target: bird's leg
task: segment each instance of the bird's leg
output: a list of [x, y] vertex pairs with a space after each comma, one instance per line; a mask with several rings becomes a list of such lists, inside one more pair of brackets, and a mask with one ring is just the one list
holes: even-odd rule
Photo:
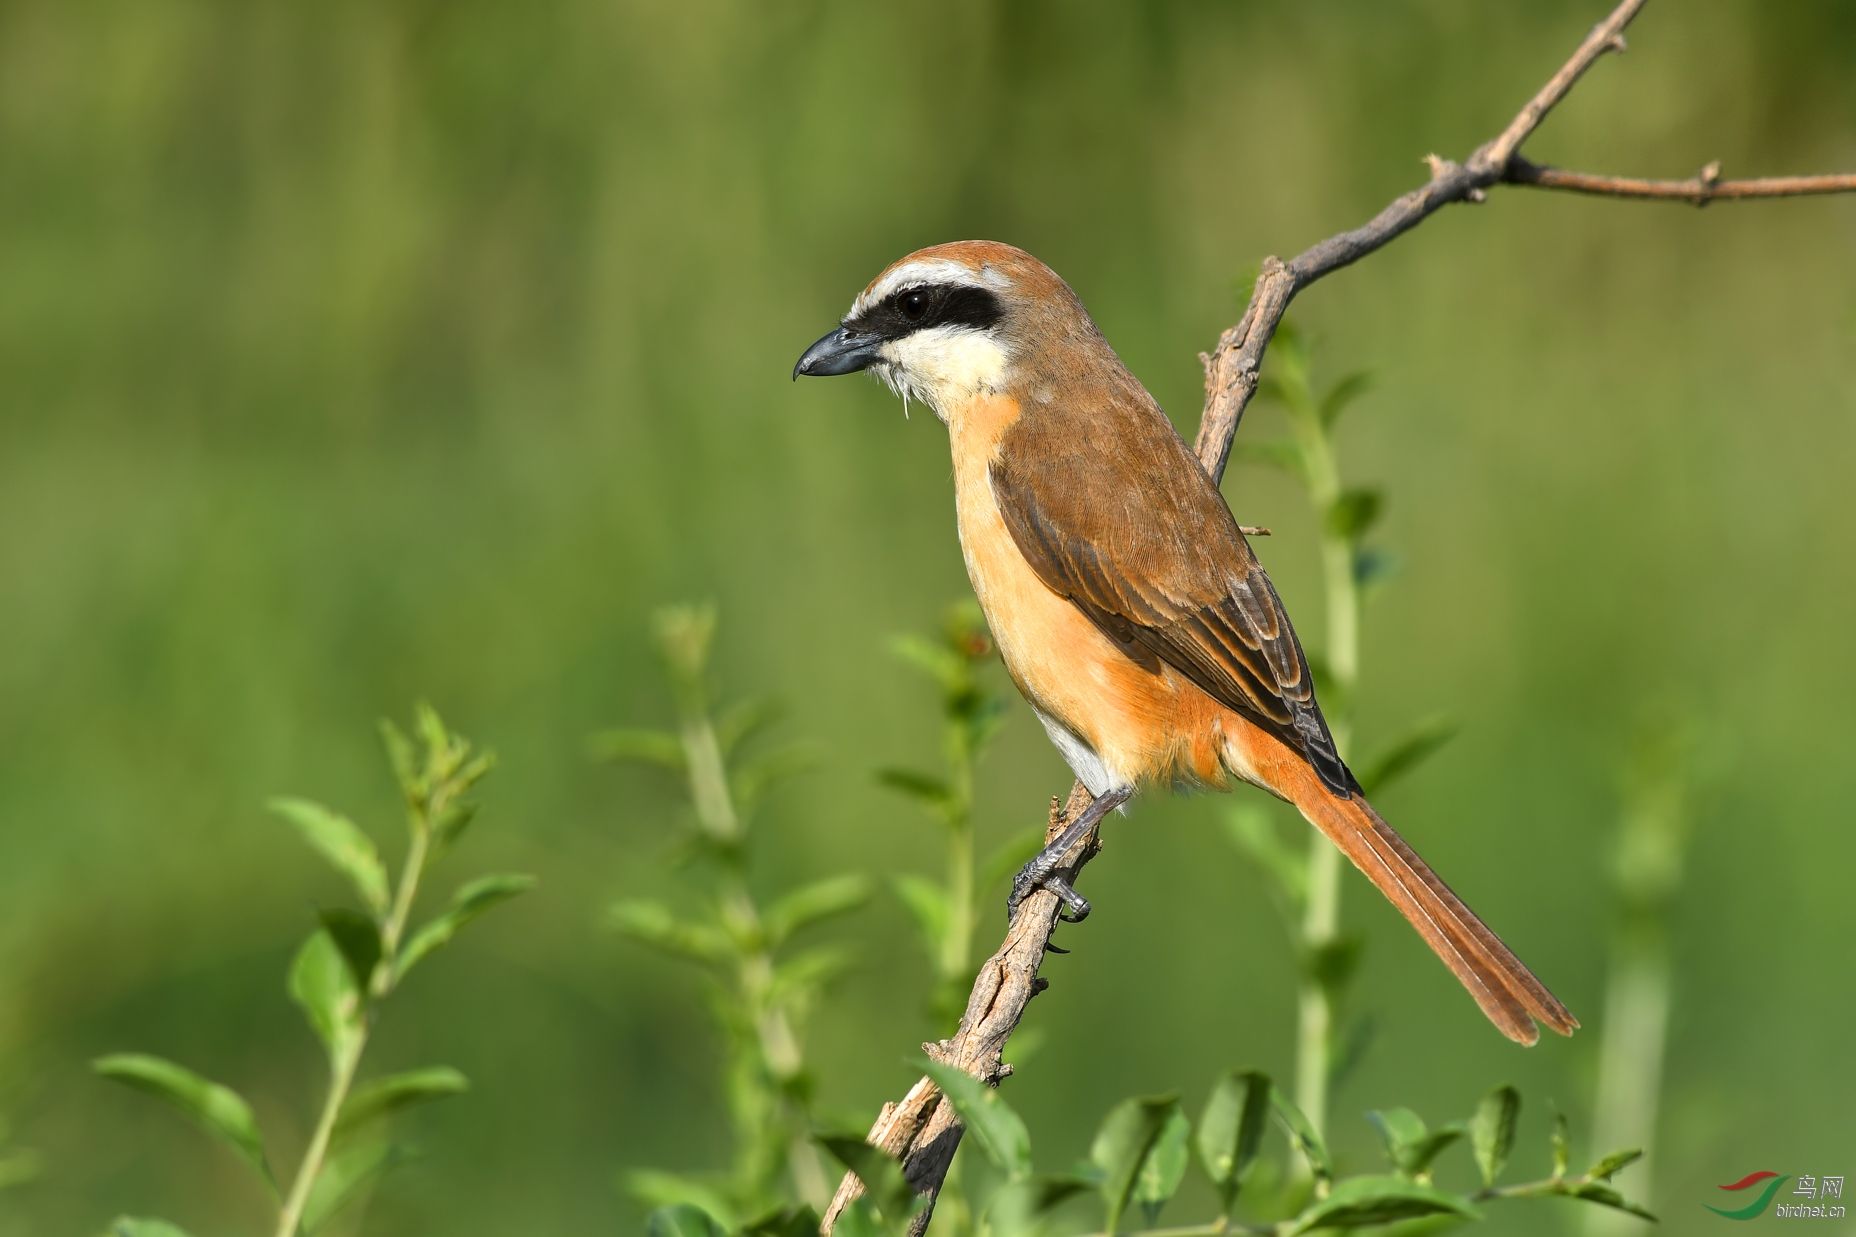
[[1126, 803], [1134, 795], [1132, 786], [1109, 790], [1093, 799], [1089, 806], [1018, 873], [1008, 899], [1008, 921], [1015, 919], [1018, 908], [1025, 898], [1039, 888], [1046, 888], [1057, 894], [1065, 905], [1059, 916], [1068, 922], [1079, 922], [1090, 913], [1090, 904], [1075, 891], [1068, 882], [1054, 874], [1069, 850], [1110, 812]]

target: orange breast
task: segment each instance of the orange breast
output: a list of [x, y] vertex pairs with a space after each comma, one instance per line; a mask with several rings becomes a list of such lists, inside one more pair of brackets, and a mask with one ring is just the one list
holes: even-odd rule
[[1017, 549], [994, 498], [987, 472], [1002, 433], [1021, 413], [1016, 399], [998, 395], [977, 398], [949, 415], [960, 540], [971, 581], [1010, 675], [1031, 704], [1094, 750], [1115, 785], [1181, 781], [1223, 787], [1228, 771], [1251, 781], [1248, 733], [1257, 731], [1162, 662], [1146, 669], [1084, 616], [1078, 608], [1044, 584]]

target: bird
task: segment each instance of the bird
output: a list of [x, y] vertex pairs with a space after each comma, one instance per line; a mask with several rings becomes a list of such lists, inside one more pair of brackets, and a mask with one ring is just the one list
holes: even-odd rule
[[1567, 1036], [1579, 1025], [1569, 1011], [1370, 805], [1340, 755], [1316, 697], [1310, 665], [1280, 599], [1212, 478], [1146, 388], [1124, 365], [1068, 284], [1030, 253], [997, 241], [962, 241], [925, 248], [893, 262], [858, 294], [838, 327], [807, 348], [794, 367], [793, 379], [871, 371], [903, 399], [929, 406], [949, 431], [959, 540], [972, 585], [1008, 674], [1093, 801], [1015, 880], [1011, 908], [1036, 887], [1051, 888], [1077, 920], [1089, 907], [1056, 873], [1063, 855], [1084, 832], [1147, 786], [1225, 790], [1246, 782], [1296, 806], [1400, 910], [1505, 1036], [1523, 1045], [1538, 1042], [1538, 1022]]

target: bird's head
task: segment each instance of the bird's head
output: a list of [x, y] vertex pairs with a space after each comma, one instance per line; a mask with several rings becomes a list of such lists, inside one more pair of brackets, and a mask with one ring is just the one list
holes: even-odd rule
[[945, 422], [953, 409], [979, 393], [999, 391], [1018, 357], [1053, 326], [1060, 337], [1069, 334], [1055, 318], [1088, 317], [1063, 281], [1036, 259], [1016, 248], [995, 242], [969, 241], [941, 245], [913, 253], [891, 265], [864, 289], [838, 327], [807, 349], [794, 367], [793, 376], [832, 376], [870, 369], [906, 401], [913, 397], [929, 404]]

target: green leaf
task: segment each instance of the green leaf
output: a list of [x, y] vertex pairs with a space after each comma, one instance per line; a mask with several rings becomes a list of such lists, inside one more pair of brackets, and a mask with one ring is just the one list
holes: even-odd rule
[[944, 617], [943, 634], [948, 647], [970, 663], [982, 662], [992, 657], [995, 649], [983, 612], [976, 599], [966, 598], [949, 605]]
[[778, 1005], [798, 1000], [807, 1000], [827, 987], [854, 964], [856, 956], [854, 950], [842, 945], [825, 945], [798, 953], [776, 965], [769, 980], [766, 1000], [771, 1004]]
[[951, 912], [947, 891], [940, 885], [918, 875], [905, 874], [892, 877], [892, 886], [915, 920], [929, 954], [933, 957], [939, 957], [949, 929]]
[[1505, 1166], [1513, 1147], [1521, 1101], [1519, 1093], [1513, 1086], [1504, 1084], [1493, 1089], [1484, 1096], [1471, 1123], [1471, 1137], [1474, 1154], [1485, 1187], [1492, 1187]]
[[185, 1230], [171, 1223], [160, 1219], [125, 1216], [114, 1218], [103, 1237], [189, 1237]]
[[1378, 547], [1360, 546], [1355, 548], [1353, 559], [1353, 575], [1356, 582], [1362, 589], [1370, 589], [1388, 579], [1397, 572], [1400, 562], [1398, 556], [1387, 550]]
[[1429, 1132], [1425, 1123], [1416, 1113], [1407, 1108], [1400, 1107], [1384, 1111], [1372, 1110], [1367, 1113], [1367, 1118], [1380, 1134], [1388, 1158], [1396, 1166], [1404, 1149], [1425, 1139]]
[[414, 1158], [410, 1150], [383, 1140], [351, 1147], [330, 1157], [311, 1189], [303, 1214], [302, 1226], [305, 1233], [314, 1233], [332, 1219], [345, 1207], [359, 1198], [369, 1186], [389, 1170]]
[[1097, 1183], [1076, 1175], [1061, 1175], [1009, 1182], [1000, 1188], [986, 1208], [988, 1226], [997, 1237], [1022, 1237], [1037, 1232], [1046, 1218], [1059, 1207], [1079, 1195], [1095, 1189]]
[[1410, 732], [1354, 772], [1363, 792], [1370, 797], [1413, 770], [1448, 743], [1458, 732], [1458, 725], [1449, 719], [1433, 718], [1422, 722]]
[[1340, 993], [1356, 972], [1364, 944], [1364, 938], [1360, 933], [1352, 932], [1334, 936], [1310, 948], [1302, 949], [1300, 961], [1305, 975], [1331, 994]]
[[426, 750], [426, 773], [436, 781], [448, 776], [455, 767], [454, 742], [439, 713], [426, 701], [416, 701], [414, 708], [414, 728]]
[[1319, 1181], [1331, 1181], [1333, 1177], [1332, 1159], [1323, 1138], [1297, 1106], [1277, 1087], [1271, 1086], [1271, 1103], [1276, 1114], [1291, 1142], [1307, 1161], [1314, 1177]]
[[1566, 1114], [1555, 1111], [1551, 1135], [1553, 1179], [1558, 1180], [1566, 1176], [1570, 1155], [1570, 1146]]
[[1198, 1126], [1198, 1147], [1204, 1169], [1225, 1202], [1227, 1210], [1259, 1152], [1270, 1113], [1271, 1079], [1260, 1071], [1226, 1072], [1215, 1082]]
[[1584, 1174], [1586, 1178], [1601, 1181], [1608, 1180], [1623, 1168], [1641, 1158], [1644, 1153], [1641, 1149], [1630, 1149], [1612, 1152], [1604, 1157]]
[[1032, 1155], [1029, 1132], [1019, 1115], [1003, 1101], [996, 1089], [954, 1066], [923, 1058], [912, 1063], [923, 1070], [941, 1090], [994, 1165], [1012, 1181], [1027, 1180], [1032, 1174]]
[[1176, 1103], [1143, 1163], [1137, 1176], [1132, 1194], [1132, 1201], [1140, 1205], [1149, 1227], [1153, 1226], [1165, 1204], [1180, 1187], [1189, 1160], [1190, 1122]]
[[953, 792], [944, 780], [930, 775], [902, 768], [883, 768], [876, 772], [877, 781], [886, 787], [913, 799], [931, 813], [944, 820], [951, 820], [956, 810]]
[[1399, 1176], [1361, 1176], [1337, 1182], [1329, 1194], [1302, 1211], [1287, 1230], [1290, 1237], [1317, 1229], [1347, 1229], [1367, 1227], [1421, 1216], [1448, 1213], [1472, 1220], [1480, 1217], [1468, 1200]]
[[775, 785], [789, 777], [816, 767], [822, 761], [822, 748], [817, 743], [801, 741], [770, 748], [737, 766], [730, 778], [730, 785], [740, 816], [748, 816]]
[[869, 900], [872, 890], [871, 882], [863, 875], [849, 874], [822, 880], [790, 892], [780, 898], [767, 912], [764, 919], [764, 928], [769, 943], [777, 946], [798, 931], [819, 921], [857, 909]]
[[293, 824], [312, 848], [351, 882], [370, 911], [377, 917], [385, 914], [389, 901], [388, 877], [374, 840], [347, 818], [311, 801], [298, 798], [281, 797], [270, 800], [270, 808]]
[[1278, 325], [1268, 345], [1267, 358], [1276, 362], [1279, 369], [1292, 377], [1298, 377], [1305, 385], [1310, 347], [1310, 340], [1295, 320], [1284, 318]]
[[1383, 506], [1383, 494], [1379, 489], [1368, 487], [1357, 487], [1344, 490], [1333, 502], [1327, 511], [1326, 526], [1331, 536], [1350, 542], [1356, 542], [1367, 533], [1380, 517]]
[[711, 1215], [723, 1228], [731, 1231], [738, 1226], [737, 1214], [733, 1205], [726, 1196], [726, 1187], [705, 1180], [654, 1170], [633, 1170], [622, 1175], [621, 1184], [628, 1194], [646, 1207], [654, 1210], [684, 1204], [695, 1206]]
[[343, 1106], [335, 1128], [337, 1135], [345, 1134], [375, 1119], [415, 1104], [460, 1094], [469, 1089], [468, 1079], [452, 1067], [436, 1066], [386, 1076], [360, 1087], [350, 1094]]
[[865, 1196], [887, 1227], [893, 1230], [904, 1225], [926, 1200], [919, 1199], [904, 1176], [901, 1164], [892, 1156], [855, 1135], [815, 1135], [813, 1140], [853, 1172], [864, 1185]]
[[98, 1074], [163, 1098], [210, 1132], [226, 1142], [269, 1183], [274, 1184], [265, 1154], [262, 1137], [249, 1104], [232, 1089], [212, 1082], [172, 1062], [146, 1054], [114, 1054], [95, 1059], [92, 1067]]
[[976, 689], [970, 696], [963, 698], [965, 702], [959, 709], [950, 710], [965, 723], [966, 745], [973, 761], [977, 762], [1002, 726], [1007, 714], [1007, 703], [1003, 697]]
[[688, 717], [700, 714], [704, 708], [703, 676], [707, 666], [717, 621], [714, 604], [684, 604], [660, 607], [651, 615], [654, 640], [679, 699], [679, 706]]
[[1279, 893], [1290, 906], [1299, 910], [1305, 902], [1307, 886], [1306, 860], [1300, 855], [1292, 852], [1282, 844], [1267, 810], [1259, 805], [1243, 803], [1233, 807], [1224, 814], [1224, 822], [1233, 842], [1272, 879]]
[[709, 964], [720, 964], [733, 957], [736, 951], [731, 938], [717, 927], [677, 921], [668, 908], [657, 902], [632, 900], [615, 903], [608, 912], [608, 921], [615, 930], [640, 942], [686, 958]]
[[647, 1222], [647, 1237], [727, 1237], [727, 1230], [705, 1210], [691, 1203], [682, 1203], [659, 1208], [651, 1213]]
[[429, 954], [449, 943], [464, 926], [493, 907], [534, 887], [536, 880], [532, 875], [498, 874], [481, 877], [464, 885], [454, 894], [451, 905], [446, 911], [424, 925], [410, 938], [395, 961], [395, 984]]
[[752, 698], [739, 701], [719, 711], [713, 723], [717, 746], [725, 757], [742, 744], [785, 715], [786, 707], [782, 701], [772, 698]]
[[842, 1210], [833, 1229], [832, 1237], [887, 1237], [888, 1231], [875, 1209], [866, 1197], [859, 1197]]
[[1090, 1161], [1101, 1174], [1100, 1188], [1106, 1205], [1105, 1233], [1115, 1234], [1122, 1214], [1131, 1199], [1147, 1159], [1178, 1108], [1177, 1098], [1172, 1095], [1139, 1097], [1125, 1100], [1110, 1111], [1098, 1131], [1091, 1146]]
[[344, 1060], [357, 1044], [362, 1028], [363, 1001], [349, 963], [326, 929], [318, 929], [304, 943], [293, 962], [288, 981], [289, 994], [304, 1011], [310, 1024], [325, 1047], [332, 1064]]
[[741, 1229], [742, 1237], [817, 1237], [822, 1219], [811, 1206], [801, 1204], [785, 1206], [764, 1214], [746, 1223]]
[[1463, 1136], [1467, 1132], [1461, 1124], [1450, 1124], [1431, 1132], [1419, 1117], [1409, 1109], [1397, 1108], [1382, 1112], [1378, 1111], [1368, 1112], [1368, 1118], [1380, 1132], [1389, 1159], [1402, 1174], [1424, 1180], [1436, 1156]]
[[680, 736], [666, 731], [642, 728], [617, 728], [594, 733], [587, 741], [589, 755], [596, 760], [612, 762], [629, 761], [654, 764], [678, 773], [684, 772], [687, 766], [687, 758]]
[[1567, 1192], [1569, 1196], [1626, 1212], [1652, 1222], [1657, 1222], [1657, 1217], [1645, 1208], [1627, 1200], [1614, 1187], [1596, 1182], [1585, 1182], [1572, 1187]]
[[999, 847], [981, 866], [978, 889], [983, 892], [1006, 878], [1015, 874], [1028, 862], [1039, 853], [1045, 844], [1046, 829], [1041, 826], [1030, 826], [1015, 834]]
[[409, 804], [416, 802], [420, 795], [420, 776], [412, 743], [391, 719], [383, 718], [378, 723], [383, 745], [403, 796]]
[[459, 798], [453, 798], [447, 801], [443, 809], [431, 823], [432, 843], [427, 865], [440, 856], [454, 843], [478, 812], [479, 807], [477, 803]]
[[1338, 1050], [1332, 1057], [1329, 1088], [1330, 1094], [1339, 1089], [1363, 1060], [1378, 1034], [1377, 1020], [1369, 1012], [1358, 1015], [1349, 1022]]
[[381, 958], [382, 943], [377, 925], [373, 919], [346, 908], [331, 908], [321, 912], [319, 917], [324, 929], [335, 943], [349, 967], [359, 991], [365, 998], [370, 992], [375, 969]]
[[967, 665], [959, 653], [943, 644], [914, 634], [905, 634], [891, 638], [890, 649], [896, 656], [927, 674], [946, 692], [955, 692], [964, 687], [968, 673]]
[[1330, 429], [1349, 405], [1372, 386], [1372, 375], [1366, 371], [1357, 371], [1344, 377], [1331, 388], [1319, 405], [1319, 414], [1323, 426]]
[[1418, 1179], [1428, 1183], [1432, 1164], [1438, 1155], [1464, 1137], [1468, 1131], [1462, 1123], [1451, 1123], [1432, 1131], [1422, 1140], [1406, 1149], [1400, 1161], [1401, 1170]]

